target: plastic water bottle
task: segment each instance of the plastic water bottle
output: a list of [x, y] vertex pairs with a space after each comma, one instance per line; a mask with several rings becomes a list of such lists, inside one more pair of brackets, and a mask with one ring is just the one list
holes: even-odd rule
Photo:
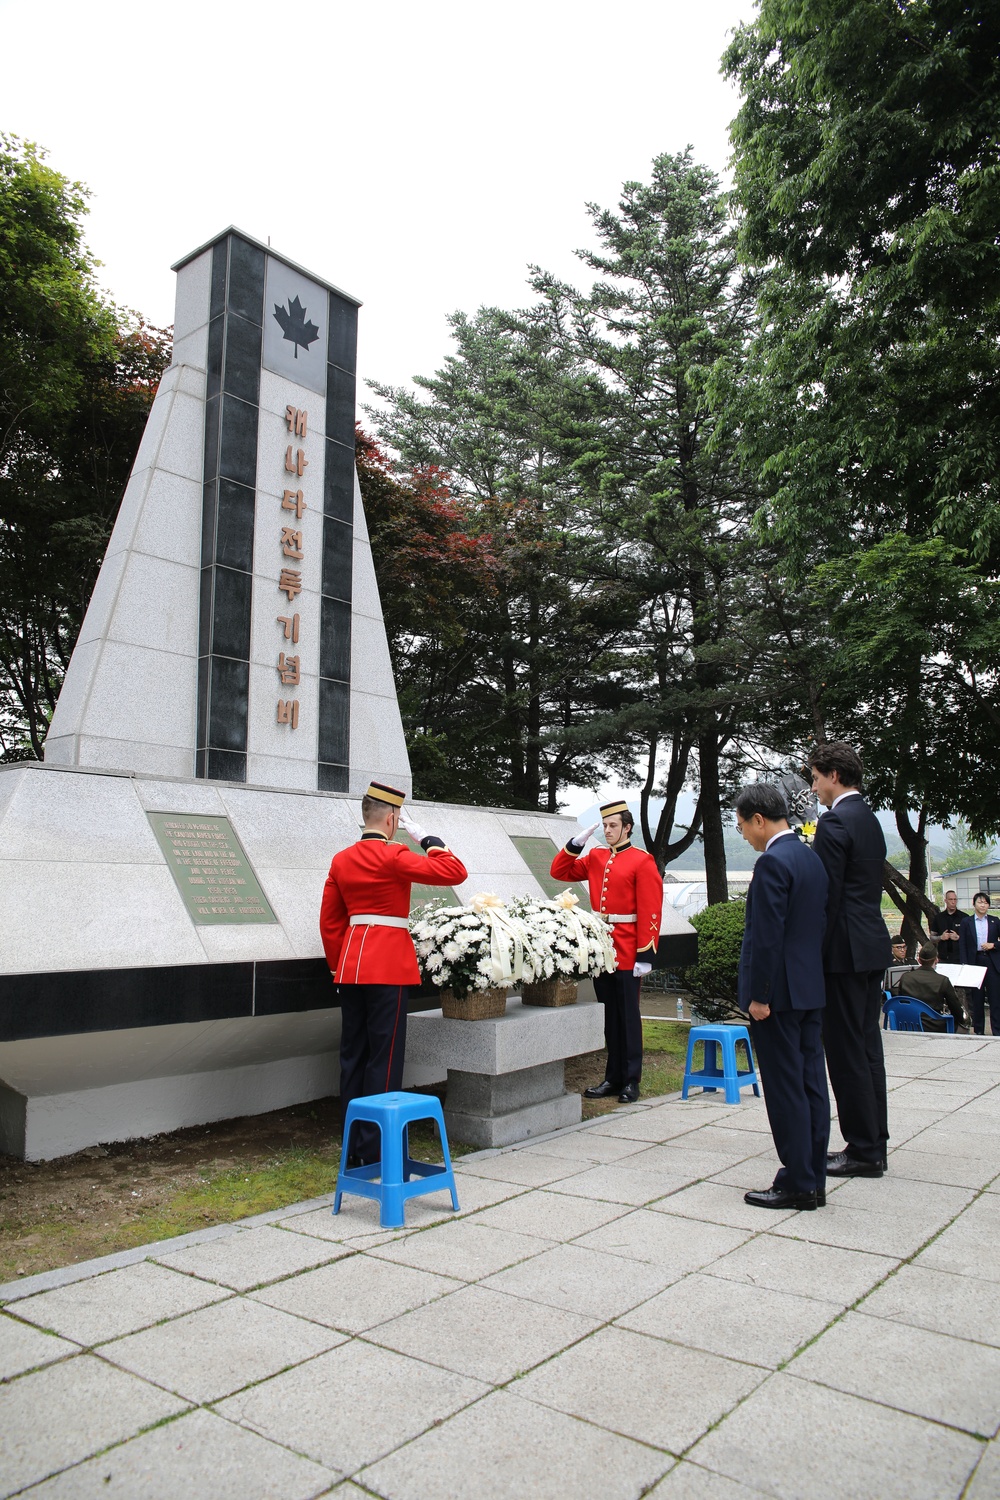
[[684, 1017], [683, 1002], [679, 996], [676, 1003], [676, 1013], [678, 1021], [683, 1021]]

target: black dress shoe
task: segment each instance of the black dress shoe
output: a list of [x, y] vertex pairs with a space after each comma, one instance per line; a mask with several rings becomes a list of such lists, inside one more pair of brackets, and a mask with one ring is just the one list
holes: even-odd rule
[[[774, 1209], [792, 1209], [808, 1211], [817, 1209], [818, 1203], [818, 1195], [816, 1191], [802, 1193], [773, 1186], [767, 1190], [746, 1192], [743, 1199], [748, 1205]], [[825, 1192], [823, 1198], [825, 1206]]]
[[618, 1102], [623, 1103], [632, 1103], [637, 1101], [639, 1097], [639, 1084], [633, 1081], [627, 1084], [618, 1097]]
[[826, 1194], [825, 1190], [817, 1190], [816, 1197], [816, 1204], [817, 1208], [822, 1208], [826, 1206]]
[[845, 1151], [827, 1157], [826, 1170], [827, 1176], [853, 1176], [879, 1178], [883, 1175], [884, 1166], [881, 1161], [876, 1163], [866, 1162], [851, 1156]]
[[618, 1093], [619, 1086], [611, 1084], [606, 1078], [601, 1084], [588, 1088], [584, 1092], [584, 1097], [590, 1099], [597, 1099], [609, 1097]]

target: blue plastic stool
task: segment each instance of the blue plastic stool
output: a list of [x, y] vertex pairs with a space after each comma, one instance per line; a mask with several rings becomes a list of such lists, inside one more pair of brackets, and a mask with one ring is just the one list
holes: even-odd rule
[[[390, 1092], [356, 1098], [349, 1103], [344, 1124], [342, 1151], [332, 1214], [339, 1214], [342, 1193], [347, 1192], [378, 1200], [380, 1204], [380, 1224], [382, 1228], [404, 1227], [405, 1221], [405, 1201], [413, 1196], [450, 1189], [453, 1210], [458, 1210], [459, 1205], [441, 1104], [435, 1096], [401, 1092]], [[411, 1122], [430, 1118], [438, 1124], [445, 1165], [415, 1162], [409, 1155], [408, 1127]], [[352, 1125], [356, 1120], [378, 1124], [381, 1134], [381, 1161], [348, 1169], [346, 1162]], [[410, 1181], [412, 1175], [420, 1180]]]
[[[721, 1079], [725, 1089], [725, 1101], [728, 1105], [741, 1103], [741, 1089], [752, 1085], [755, 1096], [760, 1097], [759, 1081], [755, 1070], [748, 1029], [740, 1024], [694, 1025], [690, 1030], [682, 1093], [682, 1099], [687, 1099], [691, 1084], [701, 1084], [705, 1093], [717, 1091]], [[737, 1041], [745, 1042], [749, 1067], [749, 1071], [739, 1071], [736, 1052]], [[695, 1046], [700, 1041], [704, 1043], [704, 1068], [700, 1071], [691, 1071]], [[717, 1057], [720, 1046], [722, 1053], [722, 1069], [718, 1067]]]

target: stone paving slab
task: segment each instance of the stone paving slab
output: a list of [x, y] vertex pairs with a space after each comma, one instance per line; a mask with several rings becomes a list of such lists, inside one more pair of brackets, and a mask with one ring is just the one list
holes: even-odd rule
[[748, 1239], [740, 1246], [704, 1267], [707, 1274], [753, 1287], [764, 1287], [774, 1291], [788, 1292], [830, 1302], [842, 1309], [851, 1305], [890, 1275], [900, 1262], [889, 1257], [807, 1241], [803, 1242], [763, 1233]]
[[1000, 1441], [994, 1440], [988, 1445], [979, 1463], [969, 1487], [965, 1492], [964, 1500], [996, 1500], [996, 1496], [1000, 1494]]
[[145, 1262], [17, 1302], [16, 1315], [87, 1346], [97, 1344], [197, 1309], [230, 1295], [226, 1289], [201, 1282], [150, 1262]]
[[538, 1237], [550, 1242], [564, 1242], [575, 1239], [628, 1214], [629, 1206], [603, 1201], [593, 1201], [561, 1193], [557, 1184], [552, 1190], [539, 1190], [488, 1208], [476, 1215], [470, 1222]]
[[185, 1409], [186, 1402], [86, 1353], [74, 1359], [50, 1366], [0, 1386], [0, 1495], [8, 1496], [115, 1443], [119, 1443], [146, 1428]]
[[0, 1382], [79, 1352], [79, 1345], [45, 1332], [5, 1314], [0, 1314]]
[[748, 1209], [743, 1191], [768, 1184], [777, 1165], [762, 1102], [746, 1092], [735, 1107], [701, 1097], [647, 1101], [517, 1147], [474, 1154], [456, 1162], [460, 1211], [441, 1193], [412, 1201], [402, 1229], [381, 1230], [377, 1204], [350, 1196], [334, 1218], [332, 1195], [0, 1287], [0, 1491], [69, 1500], [107, 1494], [144, 1500], [298, 1500], [326, 1494], [344, 1500], [468, 1500], [471, 1475], [476, 1497], [658, 1496], [660, 1500], [897, 1500], [992, 1500], [1000, 1491], [1000, 1271], [995, 1249], [1000, 1239], [1000, 1047], [993, 1040], [892, 1035], [884, 1038], [890, 1075], [890, 1169], [883, 1180], [830, 1180], [826, 1209], [796, 1215]]
[[735, 1361], [713, 1356], [612, 1326], [596, 1333], [522, 1378], [514, 1387], [516, 1394], [678, 1455], [766, 1378], [766, 1372]]
[[198, 1403], [214, 1401], [287, 1366], [307, 1359], [339, 1343], [344, 1336], [332, 1330], [243, 1298], [235, 1298], [101, 1346], [102, 1356], [116, 1365]]
[[674, 1462], [668, 1455], [503, 1391], [495, 1393], [359, 1475], [360, 1482], [388, 1500], [468, 1500], [471, 1491], [478, 1500], [509, 1500], [515, 1496], [530, 1496], [532, 1500], [563, 1500], [579, 1491], [583, 1475], [587, 1493], [609, 1500], [634, 1500]]
[[1000, 1350], [902, 1324], [882, 1324], [861, 1312], [851, 1312], [812, 1347], [802, 1352], [788, 1367], [791, 1374], [973, 1433], [992, 1437], [1000, 1424]]
[[910, 1178], [917, 1181], [932, 1182], [961, 1187], [980, 1188], [992, 1181], [998, 1180], [997, 1168], [1000, 1162], [988, 1159], [957, 1156], [953, 1154], [937, 1156], [908, 1145], [890, 1151], [889, 1158], [890, 1175]]
[[[753, 1231], [764, 1227], [761, 1221], [761, 1211], [744, 1203], [744, 1190], [726, 1185], [706, 1181], [688, 1187], [654, 1204], [654, 1210], [672, 1215], [721, 1224]], [[791, 1210], [768, 1210], [767, 1227], [771, 1228], [788, 1219], [802, 1217]]]
[[454, 1291], [463, 1284], [459, 1281], [407, 1266], [398, 1266], [366, 1254], [360, 1254], [251, 1294], [254, 1299], [284, 1311], [348, 1333], [358, 1334]]
[[982, 1443], [963, 1433], [781, 1373], [766, 1381], [688, 1453], [692, 1460], [779, 1500], [899, 1500], [957, 1500], [981, 1455]]
[[694, 1270], [698, 1270], [726, 1254], [750, 1237], [750, 1231], [660, 1214], [650, 1209], [638, 1209], [600, 1229], [581, 1237], [577, 1243], [583, 1247], [623, 1257], [627, 1260], [648, 1262], [668, 1273], [666, 1280], [674, 1281]]
[[204, 1410], [196, 1410], [26, 1491], [31, 1500], [169, 1500], [278, 1500], [309, 1500], [327, 1493], [337, 1474]]
[[994, 1194], [982, 1194], [920, 1254], [915, 1263], [920, 1266], [986, 1280], [995, 1283], [1000, 1282], [1000, 1260], [997, 1255], [998, 1237], [1000, 1233], [1000, 1204]]
[[860, 1312], [937, 1332], [953, 1338], [963, 1338], [1000, 1348], [1000, 1305], [994, 1284], [976, 1277], [951, 1274], [927, 1268], [919, 1261], [901, 1267], [860, 1304]]
[[355, 1339], [222, 1402], [217, 1409], [220, 1414], [263, 1436], [288, 1446], [341, 1473], [351, 1473], [372, 1463], [489, 1392], [487, 1384]]
[[594, 1166], [559, 1184], [560, 1191], [568, 1195], [636, 1206], [644, 1205], [687, 1186], [689, 1179], [681, 1175], [671, 1175], [633, 1169], [628, 1159], [626, 1162]]
[[833, 1322], [838, 1312], [830, 1302], [760, 1287], [750, 1287], [695, 1272], [618, 1320], [623, 1327], [755, 1365], [774, 1369]]
[[461, 1203], [463, 1187], [468, 1178], [492, 1178], [508, 1183], [531, 1187], [546, 1186], [561, 1180], [569, 1179], [587, 1166], [584, 1162], [546, 1155], [542, 1150], [521, 1149], [454, 1161], [454, 1165], [459, 1196]]
[[647, 1500], [753, 1500], [762, 1493], [758, 1490], [751, 1490], [735, 1481], [686, 1461], [676, 1465], [648, 1494]]
[[160, 1265], [233, 1289], [243, 1291], [278, 1280], [351, 1252], [346, 1246], [311, 1242], [301, 1235], [290, 1235], [282, 1229], [268, 1226], [243, 1231], [230, 1238], [157, 1256]]
[[428, 1360], [453, 1371], [498, 1384], [507, 1382], [599, 1328], [600, 1320], [477, 1286], [467, 1288], [372, 1329], [369, 1339], [399, 1352]]
[[460, 1222], [430, 1229], [420, 1234], [410, 1236], [398, 1243], [374, 1249], [371, 1254], [378, 1258], [470, 1282], [475, 1282], [553, 1247], [553, 1241], [470, 1222]]
[[629, 1260], [572, 1244], [559, 1246], [483, 1281], [484, 1287], [584, 1315], [603, 1322], [616, 1317], [659, 1293], [669, 1281], [669, 1274], [656, 1265]]

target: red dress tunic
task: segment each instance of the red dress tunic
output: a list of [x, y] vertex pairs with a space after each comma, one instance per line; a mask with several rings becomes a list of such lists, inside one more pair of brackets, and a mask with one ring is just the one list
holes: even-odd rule
[[660, 930], [664, 882], [651, 855], [629, 844], [616, 849], [596, 847], [580, 856], [567, 847], [556, 853], [551, 866], [551, 876], [566, 883], [587, 881], [594, 913], [637, 916], [636, 922], [612, 924], [612, 934], [619, 971], [632, 969], [638, 956], [648, 962], [656, 950]]
[[425, 855], [417, 855], [401, 844], [390, 843], [380, 834], [364, 834], [360, 840], [334, 856], [325, 887], [320, 916], [320, 932], [328, 964], [337, 983], [410, 985], [421, 983], [413, 942], [405, 925], [350, 925], [350, 917], [368, 914], [391, 916], [404, 921], [409, 917], [411, 885], [416, 884], [452, 886], [468, 879], [465, 865], [443, 845], [431, 845]]

